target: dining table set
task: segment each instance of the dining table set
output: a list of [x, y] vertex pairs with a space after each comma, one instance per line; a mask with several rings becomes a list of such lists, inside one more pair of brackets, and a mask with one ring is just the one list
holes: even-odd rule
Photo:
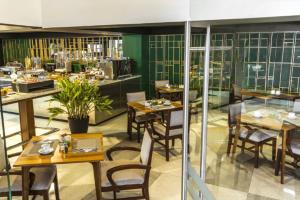
[[103, 137], [102, 133], [92, 134], [67, 134], [63, 132], [46, 136], [35, 136], [31, 138], [29, 142], [25, 147], [23, 151], [16, 161], [13, 166], [17, 168], [20, 167], [22, 170], [22, 200], [29, 200], [30, 190], [30, 180], [31, 168], [34, 168], [50, 166], [54, 166], [62, 164], [83, 163], [92, 163], [93, 168], [95, 183], [96, 194], [97, 200], [101, 200], [101, 168], [100, 161], [103, 161], [105, 158], [104, 154], [103, 141]]
[[281, 178], [280, 180], [282, 184], [284, 183], [285, 165], [286, 161], [287, 141], [288, 134], [295, 130], [299, 129], [300, 125], [300, 115], [293, 112], [289, 112], [288, 110], [282, 109], [277, 109], [273, 107], [269, 106], [264, 107], [247, 112], [248, 111], [243, 110], [239, 117], [239, 122], [236, 128], [236, 132], [234, 142], [233, 149], [233, 153], [236, 153], [237, 143], [241, 133], [241, 126], [249, 126], [261, 128], [267, 130], [271, 130], [278, 133], [275, 137], [278, 139], [281, 134], [281, 141], [282, 139], [280, 146], [277, 141], [276, 148], [278, 153], [278, 147], [282, 149], [281, 164], [280, 166]]

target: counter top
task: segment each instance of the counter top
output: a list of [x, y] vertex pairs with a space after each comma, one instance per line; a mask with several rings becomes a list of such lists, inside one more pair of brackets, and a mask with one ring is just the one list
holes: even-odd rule
[[38, 98], [55, 94], [61, 92], [59, 91], [61, 90], [52, 88], [53, 89], [47, 89], [39, 90], [28, 93], [16, 93], [11, 95], [5, 96], [7, 97], [2, 97], [2, 101], [3, 105], [6, 105], [16, 103], [20, 101], [31, 99], [33, 99]]
[[104, 80], [100, 82], [100, 86], [112, 84], [117, 83], [124, 81], [130, 80], [132, 79], [139, 78], [142, 76], [140, 75], [134, 75], [123, 79], [117, 80]]

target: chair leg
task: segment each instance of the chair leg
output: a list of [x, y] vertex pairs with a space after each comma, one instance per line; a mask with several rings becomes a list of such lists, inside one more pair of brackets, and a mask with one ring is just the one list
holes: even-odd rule
[[129, 139], [132, 140], [132, 123], [130, 118], [128, 117], [127, 131], [128, 135], [129, 135]]
[[176, 146], [175, 145], [175, 139], [172, 139], [172, 147]]
[[275, 161], [276, 157], [276, 150], [277, 142], [276, 138], [272, 140], [272, 161]]
[[140, 128], [140, 123], [138, 123], [137, 126], [137, 142], [140, 143], [140, 130], [141, 126]]
[[166, 161], [169, 161], [169, 140], [167, 139], [166, 138], [165, 143], [166, 157]]
[[117, 200], [117, 196], [115, 191], [113, 191], [113, 196], [114, 200]]
[[146, 200], [150, 200], [149, 193], [149, 191], [148, 186], [142, 189], [143, 190], [143, 194]]
[[56, 175], [54, 179], [54, 183], [55, 193], [56, 200], [59, 200], [60, 199], [59, 190], [58, 180], [57, 175]]
[[43, 195], [43, 199], [45, 200], [49, 200], [49, 194], [47, 190]]
[[227, 155], [228, 157], [231, 151], [232, 139], [232, 138], [233, 137], [229, 136], [227, 148]]
[[261, 145], [260, 148], [260, 152], [263, 153], [263, 145]]
[[244, 153], [245, 149], [245, 143], [246, 143], [244, 139], [242, 142], [241, 152]]
[[279, 174], [280, 167], [281, 163], [282, 151], [281, 149], [278, 149], [277, 154], [277, 156], [275, 164], [275, 176], [278, 176]]
[[255, 144], [255, 168], [258, 168], [259, 156], [259, 144]]

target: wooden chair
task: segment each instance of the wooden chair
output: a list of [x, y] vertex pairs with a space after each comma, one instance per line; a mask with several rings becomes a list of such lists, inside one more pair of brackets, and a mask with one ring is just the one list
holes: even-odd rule
[[[292, 163], [288, 162], [285, 163], [296, 168], [299, 166], [297, 165], [300, 160], [300, 132], [299, 130], [295, 130], [287, 134], [286, 146], [287, 148], [286, 155], [287, 155], [293, 158], [293, 162]], [[275, 175], [278, 176], [279, 174], [279, 170], [282, 163], [281, 164], [282, 153], [282, 149], [280, 146], [277, 150], [277, 155], [275, 167]], [[298, 113], [300, 113], [300, 99], [295, 99], [294, 101], [293, 108], [293, 112]]]
[[[146, 128], [144, 134], [141, 149], [133, 147], [114, 147], [108, 150], [107, 150], [106, 154], [109, 161], [105, 161], [101, 162], [101, 184], [102, 192], [108, 192], [112, 191], [114, 195], [114, 199], [144, 199], [149, 200], [149, 180], [153, 148], [154, 143], [151, 134], [151, 129]], [[118, 151], [133, 151], [140, 152], [140, 161], [124, 160], [113, 160], [112, 153]], [[142, 189], [142, 194], [143, 195], [129, 198], [117, 198], [117, 192], [120, 192], [122, 190], [131, 190], [134, 189]]]
[[[237, 145], [237, 147], [241, 148], [241, 149], [243, 153], [245, 149], [255, 154], [255, 168], [258, 168], [259, 155], [260, 149], [262, 150], [263, 145], [271, 145], [272, 147], [272, 160], [275, 161], [276, 146], [277, 138], [273, 136], [276, 135], [276, 132], [268, 130], [263, 129], [259, 129], [248, 126], [242, 126], [241, 124], [240, 129], [240, 135], [239, 140], [243, 141], [242, 142], [242, 145]], [[240, 117], [242, 112], [242, 108], [244, 108], [244, 103], [242, 102], [237, 102], [237, 103], [229, 105], [228, 120], [229, 132], [229, 136], [227, 150], [227, 155], [229, 155], [231, 151], [231, 146], [233, 145], [233, 141], [235, 137], [235, 131], [237, 126], [240, 122]], [[246, 143], [248, 143], [252, 145], [253, 146], [247, 147], [246, 148]], [[269, 142], [273, 142], [271, 144], [267, 143]]]
[[[169, 144], [171, 139], [172, 141], [172, 146], [176, 145], [175, 144], [175, 139], [179, 139], [182, 140], [183, 132], [183, 112], [182, 108], [175, 108], [177, 109], [172, 109], [167, 111], [166, 120], [166, 124], [158, 122], [154, 123], [151, 124], [153, 130], [153, 134], [155, 135], [154, 141], [160, 144], [165, 148], [166, 154], [166, 161], [169, 161], [170, 146]], [[164, 143], [160, 141], [164, 139]]]
[[[287, 134], [286, 147], [287, 147], [286, 154], [287, 155], [293, 158], [293, 161], [291, 162], [287, 162], [286, 160], [286, 164], [293, 166], [295, 168], [299, 168], [298, 164], [300, 160], [300, 135], [299, 130], [294, 130], [296, 131], [290, 132], [291, 133]], [[282, 148], [279, 147], [277, 151], [277, 155], [275, 167], [275, 175], [278, 176], [279, 174], [281, 164], [282, 152]]]
[[[132, 139], [132, 129], [138, 130], [137, 131], [137, 139], [138, 143], [140, 142], [141, 128], [144, 128], [146, 123], [149, 121], [155, 120], [159, 120], [161, 119], [160, 115], [154, 113], [150, 113], [146, 114], [142, 112], [137, 112], [133, 109], [130, 107], [128, 107], [128, 117], [127, 132], [128, 134], [130, 139]], [[146, 96], [144, 91], [140, 92], [130, 93], [127, 93], [127, 102], [141, 101], [145, 101], [146, 100]]]
[[[189, 97], [190, 113], [193, 114], [198, 114], [201, 109], [202, 101], [202, 97], [198, 97], [198, 91], [196, 90], [190, 90], [189, 93]], [[196, 115], [196, 121], [198, 121], [198, 115]]]
[[231, 100], [232, 103], [234, 103], [238, 101], [242, 101], [241, 87], [235, 84], [232, 84]]
[[[52, 183], [54, 183], [56, 200], [59, 200], [59, 190], [57, 176], [57, 171], [55, 166], [45, 166], [41, 167], [37, 167], [31, 168], [30, 173], [30, 192], [29, 194], [34, 196], [39, 195], [43, 196], [43, 200], [49, 200], [49, 191]], [[0, 197], [4, 197], [8, 196], [8, 190], [7, 173], [5, 170], [6, 166], [5, 162], [5, 157], [3, 141], [0, 137]], [[8, 173], [10, 180], [10, 185], [12, 196], [22, 196], [22, 173], [21, 169], [10, 169]]]
[[156, 98], [169, 97], [163, 94], [164, 92], [159, 90], [159, 87], [163, 87], [168, 84], [169, 84], [169, 80], [156, 80], [155, 83], [155, 90]]

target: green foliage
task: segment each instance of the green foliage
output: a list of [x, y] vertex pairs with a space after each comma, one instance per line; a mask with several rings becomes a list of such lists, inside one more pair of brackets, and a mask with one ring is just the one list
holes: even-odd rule
[[80, 119], [87, 118], [89, 113], [95, 110], [95, 108], [100, 111], [110, 113], [112, 100], [107, 96], [101, 96], [99, 89], [99, 87], [96, 82], [90, 83], [87, 79], [83, 78], [72, 81], [67, 78], [58, 81], [57, 85], [58, 89], [61, 89], [61, 92], [52, 96], [52, 98], [48, 101], [53, 102], [59, 102], [61, 105], [61, 107], [51, 107], [47, 109], [50, 113], [50, 120], [60, 114], [68, 114], [69, 117], [75, 119]]

